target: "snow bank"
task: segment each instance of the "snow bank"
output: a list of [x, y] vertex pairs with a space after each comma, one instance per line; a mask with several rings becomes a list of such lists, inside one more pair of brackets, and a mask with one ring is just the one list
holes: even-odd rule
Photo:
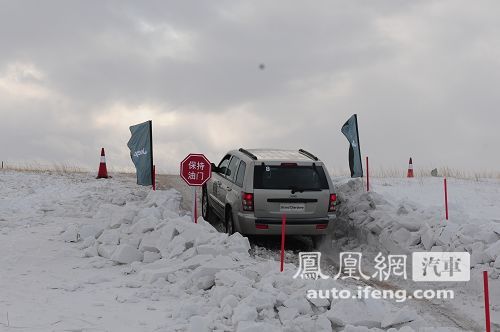
[[[395, 202], [389, 202], [381, 195], [376, 192], [366, 192], [360, 181], [350, 180], [339, 187], [339, 198], [341, 202], [339, 209], [340, 215], [347, 217], [340, 221], [343, 231], [355, 231], [363, 240], [388, 252], [401, 253], [409, 253], [415, 251], [468, 251], [471, 255], [471, 267], [484, 268], [493, 267], [494, 263], [500, 254], [500, 225], [492, 221], [480, 221], [461, 215], [455, 216], [453, 221], [446, 221], [441, 218], [437, 207], [423, 207], [411, 201], [405, 200], [399, 200]], [[496, 269], [490, 269], [492, 278], [498, 278], [500, 271]]]
[[[411, 179], [407, 181], [384, 179], [372, 186], [373, 190], [367, 193], [360, 180], [349, 180], [338, 185], [339, 204], [336, 237], [355, 238], [354, 246], [360, 248], [366, 245], [384, 253], [409, 255], [417, 251], [468, 251], [471, 255], [471, 278], [469, 282], [455, 283], [437, 283], [432, 286], [453, 289], [458, 300], [454, 300], [443, 305], [458, 313], [462, 312], [465, 316], [474, 317], [477, 322], [482, 322], [484, 318], [482, 273], [487, 270], [490, 281], [490, 297], [493, 318], [499, 309], [498, 304], [500, 300], [500, 226], [497, 219], [492, 218], [495, 209], [499, 213], [498, 204], [494, 203], [499, 197], [499, 184], [485, 183], [489, 194], [487, 201], [484, 196], [475, 198], [476, 193], [480, 192], [482, 183], [469, 183], [467, 192], [467, 184], [462, 183], [461, 193], [469, 199], [454, 197], [454, 200], [470, 206], [472, 211], [480, 211], [482, 205], [486, 210], [471, 216], [467, 213], [467, 206], [454, 206], [452, 217], [448, 222], [443, 217], [443, 206], [432, 205], [427, 197], [436, 194], [428, 192], [433, 190], [442, 195], [442, 187], [436, 187], [436, 179], [420, 179], [420, 184]], [[423, 288], [422, 284], [406, 282], [395, 280], [410, 288]], [[414, 191], [420, 191], [424, 198], [416, 195]], [[427, 184], [426, 180], [434, 182]], [[492, 318], [497, 325], [497, 319]], [[382, 196], [378, 191], [384, 192]]]
[[[174, 190], [152, 192], [147, 188], [137, 186], [133, 177], [116, 175], [113, 179], [96, 181], [94, 174], [58, 175], [0, 172], [0, 226], [3, 272], [0, 282], [3, 290], [2, 312], [8, 312], [11, 328], [34, 330], [208, 331], [454, 331], [432, 327], [449, 324], [448, 320], [441, 320], [409, 302], [405, 306], [391, 301], [307, 299], [306, 291], [310, 289], [327, 290], [333, 288], [354, 290], [355, 284], [331, 280], [306, 281], [292, 278], [297, 267], [286, 263], [284, 273], [279, 273], [279, 264], [268, 257], [277, 255], [255, 250], [255, 257], [248, 255], [248, 239], [238, 235], [229, 236], [219, 233], [200, 218], [196, 225], [179, 209], [180, 195]], [[412, 243], [406, 250], [421, 249], [423, 240], [435, 249], [440, 235], [444, 244], [456, 234], [451, 228], [446, 234], [435, 234], [435, 226], [424, 234], [419, 223], [411, 222], [413, 218], [430, 222], [437, 214], [431, 208], [422, 208], [407, 199], [401, 206], [374, 193], [361, 198], [362, 190], [349, 192], [343, 187], [348, 202], [338, 207], [358, 221], [360, 217], [378, 219], [377, 223], [365, 222], [378, 234], [385, 234], [387, 241], [363, 227], [352, 228], [374, 243], [388, 243], [387, 248], [400, 247], [399, 243]], [[490, 261], [477, 266], [488, 266], [499, 260], [495, 243], [480, 240], [470, 246], [478, 259]], [[400, 225], [389, 231], [384, 230], [395, 223]], [[297, 257], [296, 252], [288, 251], [286, 256]], [[499, 285], [491, 282], [490, 287], [493, 292]], [[492, 296], [492, 305], [499, 302]]]
[[126, 202], [120, 205], [112, 204], [102, 204], [95, 214], [93, 223], [80, 224], [77, 229], [71, 224], [61, 236], [64, 241], [77, 241], [83, 257], [101, 257], [121, 266], [127, 278], [127, 286], [138, 290], [128, 297], [118, 297], [117, 301], [125, 303], [135, 303], [143, 299], [169, 301], [176, 304], [162, 327], [166, 330], [209, 331], [245, 331], [250, 332], [277, 331], [355, 331], [354, 329], [364, 327], [366, 331], [375, 331], [381, 328], [397, 327], [391, 331], [414, 331], [408, 324], [421, 325], [423, 320], [414, 312], [403, 311], [386, 301], [369, 302], [357, 301], [344, 302], [328, 299], [307, 299], [306, 294], [308, 289], [340, 289], [348, 287], [332, 279], [322, 280], [310, 280], [292, 279], [297, 269], [293, 264], [286, 264], [284, 273], [279, 273], [279, 264], [275, 261], [249, 256], [249, 240], [237, 233], [230, 236], [217, 232], [215, 228], [200, 217], [195, 225], [188, 215], [181, 216], [179, 195], [175, 190], [150, 192], [142, 201]]

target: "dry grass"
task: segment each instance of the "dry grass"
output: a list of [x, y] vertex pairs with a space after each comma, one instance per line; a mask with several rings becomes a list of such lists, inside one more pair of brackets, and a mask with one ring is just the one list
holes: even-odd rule
[[334, 177], [346, 177], [350, 176], [350, 171], [347, 169], [329, 169], [329, 174]]
[[[117, 173], [124, 174], [135, 174], [136, 172], [135, 168], [133, 167], [121, 167], [107, 166], [108, 173], [119, 174]], [[97, 172], [97, 168], [96, 167], [95, 172]], [[158, 170], [157, 173], [158, 175]]]
[[500, 179], [500, 171], [468, 171], [458, 170], [453, 168], [447, 167], [443, 167], [438, 170], [439, 174], [447, 177], [465, 179], [473, 179], [477, 181], [480, 179]]
[[[7, 162], [3, 161], [3, 170], [8, 170], [21, 172], [38, 173], [55, 173], [60, 174], [83, 173], [97, 173], [98, 169], [98, 164], [95, 169], [90, 169], [86, 167], [83, 167], [68, 163], [55, 163], [49, 164], [36, 161], [26, 162]], [[110, 175], [116, 174], [131, 175], [135, 174], [135, 169], [132, 167], [112, 167], [108, 166], [107, 169]]]
[[70, 164], [66, 163], [60, 163], [46, 164], [39, 162], [35, 161], [31, 162], [20, 162], [18, 163], [14, 162], [7, 162], [3, 161], [3, 170], [11, 170], [21, 172], [41, 173], [50, 172], [63, 174], [72, 173], [86, 173], [90, 171], [85, 168]]
[[[450, 178], [465, 179], [478, 181], [481, 179], [500, 179], [500, 171], [466, 171], [445, 166], [446, 167], [438, 167], [438, 176], [442, 177], [445, 176]], [[370, 177], [377, 178], [405, 178], [407, 175], [407, 169], [392, 167], [380, 167], [376, 168], [370, 168]], [[414, 176], [417, 178], [431, 177], [431, 168], [418, 168], [414, 167]], [[330, 169], [330, 174], [335, 177], [349, 177], [351, 172], [347, 169]], [[366, 176], [366, 169], [365, 174]]]
[[[63, 174], [70, 173], [88, 173], [97, 172], [97, 168], [92, 170], [82, 167], [67, 163], [59, 163], [45, 164], [37, 161], [29, 162], [7, 162], [3, 161], [3, 170], [11, 170], [23, 172], [28, 172], [41, 173], [50, 172]], [[481, 179], [500, 179], [500, 171], [466, 171], [445, 166], [438, 168], [438, 176], [445, 176], [451, 178], [474, 180], [478, 181]], [[376, 168], [370, 168], [370, 177], [377, 178], [405, 178], [407, 174], [407, 169], [392, 167], [380, 167]], [[108, 167], [108, 172], [112, 174], [135, 174], [135, 169], [132, 167]], [[431, 177], [431, 168], [415, 168], [414, 173], [416, 178]], [[329, 169], [330, 174], [335, 177], [349, 177], [350, 173], [349, 169], [338, 169]], [[159, 172], [157, 169], [157, 174], [168, 174], [168, 172]]]
[[[445, 176], [451, 178], [474, 180], [487, 179], [500, 179], [500, 171], [466, 171], [459, 169], [446, 166], [442, 167], [437, 167], [437, 172], [439, 177]], [[382, 168], [370, 169], [370, 177], [379, 178], [403, 178], [407, 177], [407, 169], [398, 168], [394, 167], [390, 168]], [[420, 168], [414, 167], [414, 176], [417, 178], [431, 177], [432, 168], [429, 167], [425, 168]]]
[[394, 167], [385, 168], [379, 167], [374, 169], [370, 169], [370, 177], [381, 178], [394, 178], [405, 177], [406, 175], [406, 171], [408, 170], [404, 170]]

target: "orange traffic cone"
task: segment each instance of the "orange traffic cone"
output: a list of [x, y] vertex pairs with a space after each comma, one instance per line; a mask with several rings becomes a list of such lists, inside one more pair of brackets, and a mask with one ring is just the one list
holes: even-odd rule
[[409, 161], [409, 165], [407, 175], [408, 178], [413, 178], [414, 176], [413, 169], [412, 158], [410, 157]]
[[106, 164], [105, 153], [104, 148], [102, 148], [101, 151], [100, 164], [98, 172], [97, 179], [104, 178], [108, 178], [111, 176], [108, 176]]

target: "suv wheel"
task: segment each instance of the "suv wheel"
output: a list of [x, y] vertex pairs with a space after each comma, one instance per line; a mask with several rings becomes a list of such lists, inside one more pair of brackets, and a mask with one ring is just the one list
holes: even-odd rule
[[327, 241], [328, 239], [327, 235], [316, 235], [311, 237], [313, 245], [314, 248], [317, 249], [321, 246], [323, 242]]
[[209, 204], [208, 198], [208, 194], [206, 189], [205, 187], [202, 191], [202, 215], [205, 220], [208, 221], [212, 214], [211, 208]]
[[232, 235], [234, 232], [234, 224], [232, 211], [229, 208], [226, 213], [226, 233], [230, 235]]

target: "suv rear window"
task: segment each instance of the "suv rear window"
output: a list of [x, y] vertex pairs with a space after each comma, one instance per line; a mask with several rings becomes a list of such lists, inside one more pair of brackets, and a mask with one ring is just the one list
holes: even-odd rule
[[279, 165], [275, 166], [267, 165], [256, 165], [254, 168], [254, 189], [325, 189], [329, 189], [328, 183], [322, 166], [283, 166]]

